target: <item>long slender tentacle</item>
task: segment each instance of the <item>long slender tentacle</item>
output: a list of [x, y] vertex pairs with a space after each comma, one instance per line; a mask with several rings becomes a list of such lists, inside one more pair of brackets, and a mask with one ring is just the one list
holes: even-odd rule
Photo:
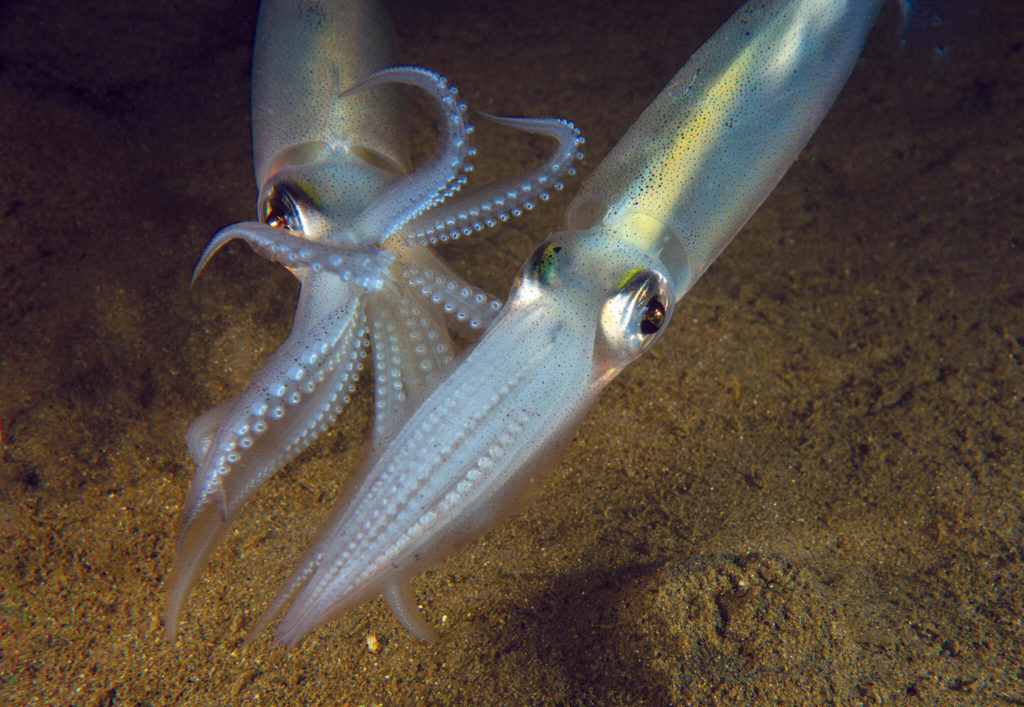
[[490, 294], [470, 285], [457, 275], [428, 248], [415, 246], [401, 249], [398, 253], [394, 271], [396, 286], [409, 296], [421, 299], [427, 308], [444, 313], [449, 327], [463, 336], [474, 338], [494, 319], [501, 307], [501, 302]]
[[284, 265], [289, 268], [308, 267], [314, 274], [323, 271], [335, 274], [344, 282], [352, 282], [369, 291], [380, 290], [394, 256], [391, 250], [375, 248], [355, 250], [306, 238], [285, 228], [277, 228], [258, 222], [242, 222], [227, 227], [216, 233], [207, 246], [196, 265], [192, 279], [193, 283], [216, 252], [233, 239], [245, 240], [256, 252], [270, 260]]
[[442, 136], [439, 147], [433, 156], [406, 178], [388, 187], [376, 202], [360, 215], [353, 226], [357, 233], [375, 236], [381, 242], [407, 222], [448, 198], [465, 183], [465, 173], [472, 169], [467, 160], [474, 152], [468, 143], [468, 136], [472, 130], [465, 118], [466, 106], [458, 100], [457, 91], [443, 76], [420, 67], [401, 66], [381, 70], [370, 75], [341, 95], [348, 95], [371, 86], [387, 83], [402, 83], [421, 88], [433, 99], [439, 113]]
[[[478, 385], [449, 386], [449, 378], [441, 383], [444, 393], [431, 392], [432, 408], [418, 407], [409, 421], [416, 433], [393, 438], [381, 457], [388, 460], [378, 472], [364, 477], [346, 502], [336, 507], [264, 617], [268, 620], [292, 600], [276, 632], [276, 641], [292, 647], [313, 628], [419, 570], [433, 558], [432, 548], [414, 540], [428, 528], [451, 540], [476, 529], [489, 516], [487, 503], [456, 521], [446, 514], [448, 509], [467, 502], [486, 488], [499, 488], [507, 481], [488, 472], [507, 450], [521, 455], [536, 435], [536, 412], [519, 401], [544, 397], [544, 391], [553, 391], [552, 406], [565, 396], [578, 394], [575, 377], [560, 383], [560, 362], [551, 363], [551, 354], [565, 329], [564, 325], [544, 326], [542, 316], [527, 337], [518, 329], [507, 337], [503, 331], [492, 328], [484, 341], [510, 354], [503, 362], [489, 356], [474, 360], [473, 351], [461, 366], [472, 366], [483, 379], [496, 369], [501, 372], [482, 396]], [[448, 465], [452, 454], [471, 462], [464, 473], [449, 477], [431, 472]], [[583, 326], [579, 332], [566, 332], [585, 348], [594, 331]], [[401, 479], [399, 491], [390, 490]]]
[[402, 228], [401, 233], [408, 244], [426, 245], [455, 239], [495, 225], [534, 207], [538, 201], [547, 201], [551, 190], [560, 191], [563, 187], [561, 179], [575, 173], [574, 162], [582, 159], [583, 154], [581, 150], [584, 140], [579, 130], [572, 122], [557, 118], [513, 118], [482, 114], [498, 124], [534, 134], [545, 135], [556, 139], [559, 143], [547, 161], [530, 172], [469, 190], [412, 220]]
[[373, 444], [375, 448], [380, 448], [400, 426], [433, 385], [433, 381], [445, 371], [453, 360], [455, 348], [438, 316], [429, 308], [422, 307], [413, 299], [390, 287], [382, 291], [381, 295], [367, 302], [376, 381]]
[[[187, 436], [190, 455], [198, 466], [180, 516], [177, 541], [178, 557], [172, 571], [164, 616], [168, 635], [174, 637], [180, 611], [199, 571], [247, 499], [276, 471], [308, 446], [310, 442], [330, 424], [347, 402], [362, 365], [364, 337], [364, 315], [353, 285], [341, 283], [330, 275], [322, 275], [320, 281], [303, 283], [303, 298], [322, 301], [301, 303], [292, 334], [272, 356], [239, 397], [200, 416], [190, 427]], [[339, 308], [332, 303], [341, 300], [347, 304]]]

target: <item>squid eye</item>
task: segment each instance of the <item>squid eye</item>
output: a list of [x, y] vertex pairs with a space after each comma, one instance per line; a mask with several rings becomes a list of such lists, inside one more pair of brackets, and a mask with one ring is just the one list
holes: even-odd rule
[[652, 297], [645, 307], [639, 323], [640, 333], [646, 336], [653, 336], [659, 332], [665, 320], [665, 304], [659, 297]]
[[272, 227], [301, 231], [302, 225], [298, 205], [286, 184], [274, 184], [261, 201], [259, 212], [261, 221]]
[[674, 302], [667, 279], [658, 272], [647, 269], [638, 269], [633, 271], [627, 271], [620, 280], [619, 290], [605, 303], [601, 313], [601, 328], [605, 343], [616, 354], [630, 360], [641, 354], [651, 345], [670, 318]]

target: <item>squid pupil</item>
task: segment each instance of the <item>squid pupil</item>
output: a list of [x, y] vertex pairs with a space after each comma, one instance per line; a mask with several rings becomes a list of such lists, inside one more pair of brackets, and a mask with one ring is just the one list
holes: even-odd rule
[[657, 298], [652, 298], [645, 306], [640, 324], [640, 330], [643, 335], [648, 336], [655, 334], [659, 331], [664, 321], [665, 309], [661, 301]]
[[280, 201], [276, 200], [268, 204], [268, 212], [266, 218], [266, 223], [270, 226], [276, 228], [287, 228], [290, 226], [287, 211], [283, 204]]
[[297, 206], [294, 198], [286, 188], [275, 187], [269, 196], [264, 207], [265, 213], [264, 222], [268, 225], [275, 228], [283, 228], [293, 230], [301, 230], [297, 216]]

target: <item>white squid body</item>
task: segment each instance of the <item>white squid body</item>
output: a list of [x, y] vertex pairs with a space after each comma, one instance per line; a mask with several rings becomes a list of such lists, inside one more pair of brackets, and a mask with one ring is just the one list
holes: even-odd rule
[[676, 75], [591, 176], [568, 209], [568, 230], [552, 235], [525, 264], [501, 313], [458, 367], [429, 395], [364, 473], [356, 488], [341, 504], [258, 625], [257, 631], [291, 600], [275, 637], [291, 646], [317, 626], [377, 593], [384, 593], [397, 616], [417, 637], [434, 638], [412, 603], [406, 581], [458, 541], [490, 525], [551, 462], [605, 384], [653, 343], [671, 316], [672, 310], [770, 193], [823, 119], [854, 67], [882, 0], [752, 0], [737, 11]]
[[[345, 405], [369, 348], [376, 378], [373, 447], [381, 448], [450, 365], [455, 350], [448, 329], [473, 337], [497, 313], [499, 302], [461, 281], [428, 249], [430, 244], [459, 237], [499, 223], [544, 200], [571, 169], [582, 140], [572, 124], [560, 119], [491, 118], [503, 125], [556, 138], [560, 144], [546, 162], [529, 172], [461, 193], [471, 154], [464, 106], [442, 76], [418, 67], [383, 68], [393, 62], [388, 20], [376, 0], [265, 0], [261, 6], [254, 49], [252, 98], [255, 175], [259, 187], [258, 220], [234, 224], [216, 234], [198, 263], [197, 273], [226, 242], [240, 237], [263, 255], [288, 267], [302, 284], [292, 332], [237, 397], [204, 413], [188, 427], [187, 443], [196, 471], [182, 508], [164, 616], [168, 638], [175, 636], [182, 607], [204, 564], [242, 506], [265, 481], [321, 434]], [[438, 110], [441, 138], [435, 154], [410, 172], [405, 146], [404, 113], [396, 91], [379, 85], [395, 81], [424, 89]]]

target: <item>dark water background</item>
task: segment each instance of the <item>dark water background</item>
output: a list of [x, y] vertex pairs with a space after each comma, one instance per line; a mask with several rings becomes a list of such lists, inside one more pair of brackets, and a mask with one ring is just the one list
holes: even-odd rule
[[[1021, 430], [1024, 383], [1024, 120], [1024, 4], [993, 0], [976, 42], [942, 63], [899, 58], [879, 28], [833, 111], [779, 188], [680, 306], [659, 344], [604, 391], [543, 491], [528, 507], [415, 582], [427, 617], [444, 635], [440, 645], [417, 644], [376, 601], [345, 615], [287, 654], [264, 636], [245, 649], [240, 643], [361, 457], [369, 428], [368, 385], [327, 435], [291, 464], [252, 501], [192, 595], [177, 645], [163, 643], [159, 613], [177, 513], [192, 471], [183, 446], [184, 427], [200, 412], [236, 393], [287, 332], [298, 289], [293, 277], [236, 243], [217, 257], [194, 289], [187, 284], [195, 261], [212, 232], [254, 213], [247, 92], [256, 2], [85, 2], [0, 3], [0, 430], [0, 698], [16, 704], [406, 703], [769, 704], [1024, 704], [1024, 434]], [[390, 2], [402, 59], [449, 75], [472, 108], [498, 113], [571, 116], [588, 136], [585, 177], [735, 2], [473, 2]], [[468, 279], [501, 295], [534, 245], [559, 225], [565, 198], [516, 224], [449, 247], [443, 255]], [[546, 146], [480, 125], [477, 176], [485, 179], [532, 163]], [[429, 120], [416, 121], [416, 141], [429, 144]]]

